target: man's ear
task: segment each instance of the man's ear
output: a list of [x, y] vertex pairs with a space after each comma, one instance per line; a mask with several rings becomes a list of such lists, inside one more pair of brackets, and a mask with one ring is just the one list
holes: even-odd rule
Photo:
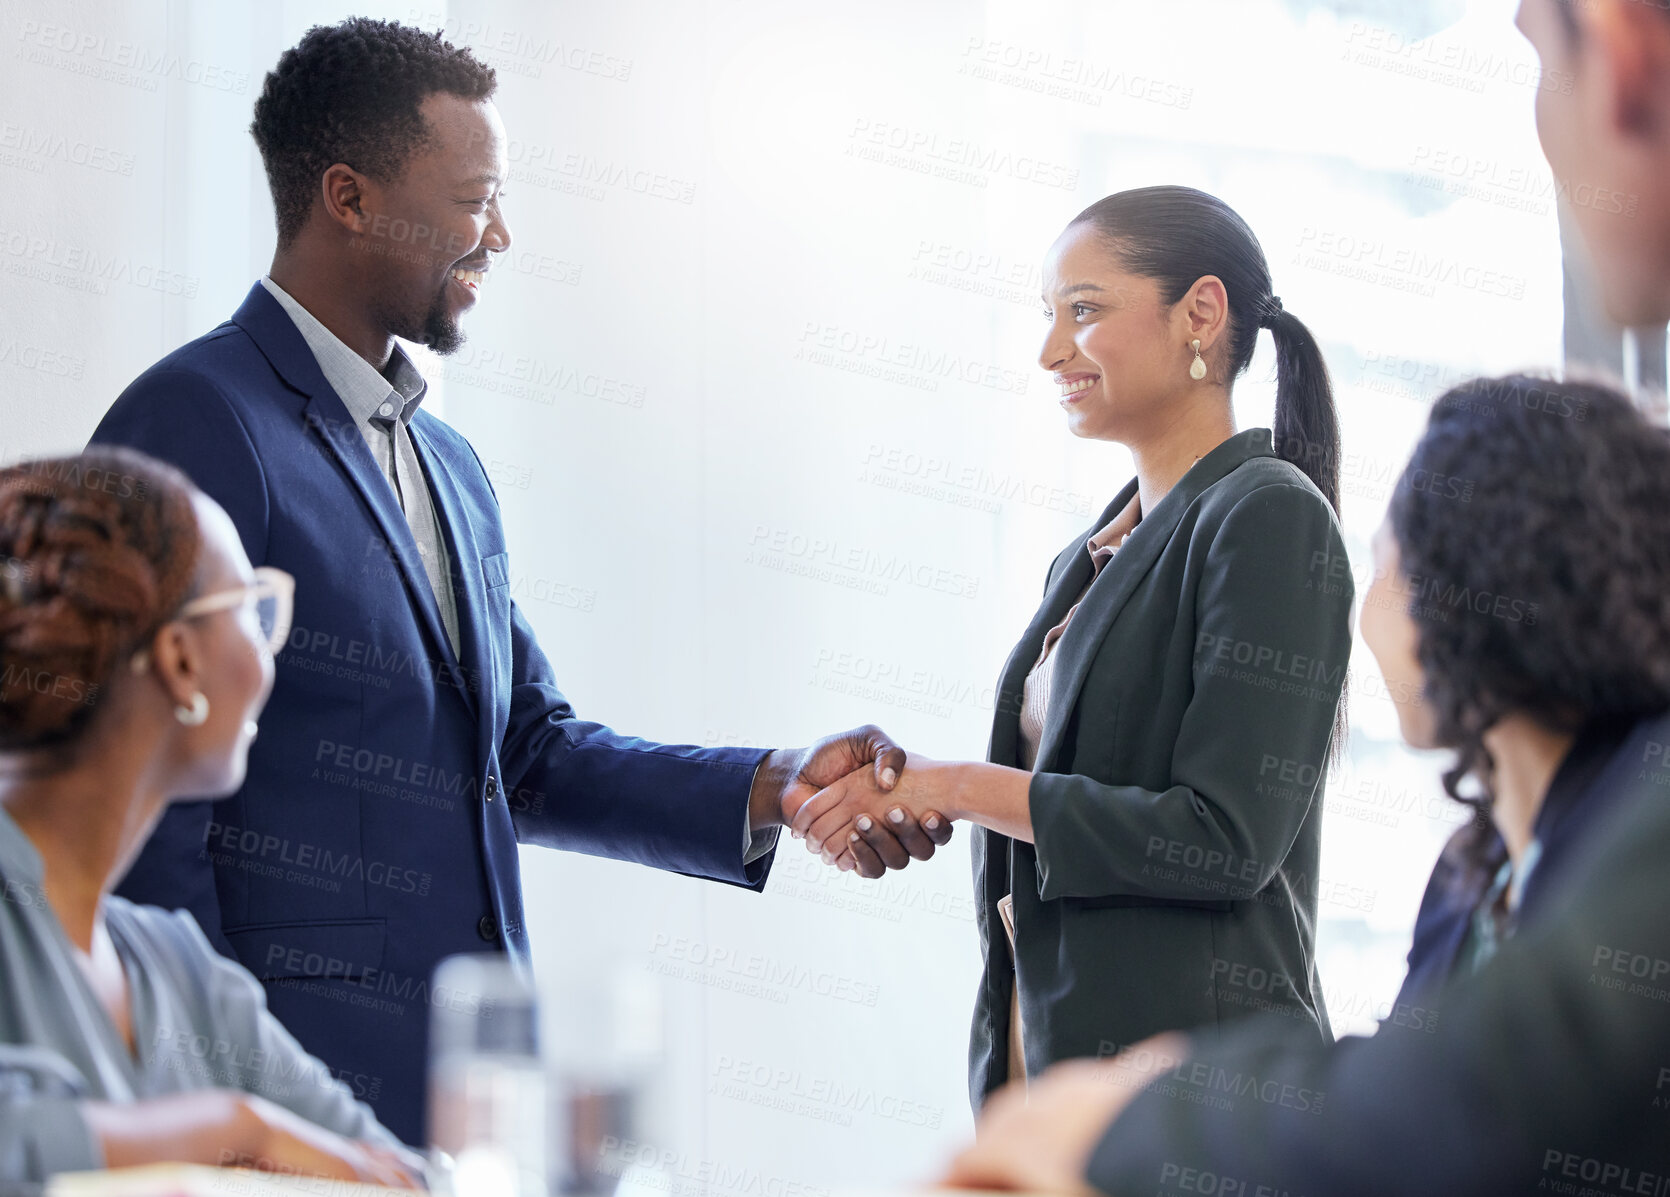
[[327, 217], [350, 233], [364, 233], [369, 217], [362, 211], [367, 181], [363, 175], [343, 163], [336, 163], [327, 169], [321, 179], [321, 196]]
[[1638, 0], [1589, 0], [1587, 14], [1580, 14], [1590, 65], [1600, 67], [1610, 89], [1608, 116], [1620, 133], [1635, 136], [1661, 137], [1670, 131], [1662, 106], [1670, 90], [1670, 19], [1657, 2], [1643, 3]]

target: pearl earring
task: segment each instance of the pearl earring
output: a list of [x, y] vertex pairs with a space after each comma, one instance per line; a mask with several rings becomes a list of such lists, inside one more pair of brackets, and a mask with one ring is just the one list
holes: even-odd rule
[[1191, 342], [1194, 356], [1189, 368], [1190, 377], [1196, 381], [1204, 380], [1207, 373], [1207, 366], [1200, 352], [1200, 342], [1197, 338]]
[[174, 713], [178, 722], [185, 726], [199, 726], [206, 722], [209, 714], [209, 701], [203, 692], [199, 691], [193, 693], [191, 707], [176, 706]]

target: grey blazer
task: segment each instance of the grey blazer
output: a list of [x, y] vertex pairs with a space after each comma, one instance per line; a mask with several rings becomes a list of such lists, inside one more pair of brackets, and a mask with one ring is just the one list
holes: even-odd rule
[[[1067, 1057], [1105, 1055], [1164, 1029], [1209, 1028], [1260, 1009], [1280, 1011], [1330, 1035], [1314, 961], [1322, 774], [1350, 653], [1353, 586], [1338, 523], [1325, 499], [1300, 470], [1275, 455], [1268, 428], [1239, 432], [1202, 458], [1139, 524], [1094, 582], [1056, 648], [1052, 695], [1029, 793], [1034, 845], [976, 828], [972, 846], [977, 918], [985, 960], [971, 1034], [970, 1085], [974, 1104], [1007, 1079], [1011, 990], [1017, 971], [1028, 1073]], [[1047, 631], [1064, 616], [1093, 574], [1082, 535], [1056, 556], [1042, 605], [1001, 672], [989, 760], [1016, 766], [1022, 687]], [[996, 903], [1013, 891], [1018, 960], [1013, 965]], [[1123, 508], [1137, 488], [1134, 478], [1108, 506], [1093, 531]]]

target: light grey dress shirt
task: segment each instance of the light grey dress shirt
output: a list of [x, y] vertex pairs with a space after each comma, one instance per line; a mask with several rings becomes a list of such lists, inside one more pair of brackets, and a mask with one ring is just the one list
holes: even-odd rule
[[385, 373], [381, 373], [268, 277], [262, 276], [262, 284], [290, 316], [316, 358], [323, 375], [347, 407], [380, 470], [401, 505], [423, 561], [455, 659], [460, 651], [457, 608], [446, 545], [429, 486], [414, 448], [408, 426], [426, 394], [427, 383], [397, 342]]
[[29, 1192], [53, 1173], [104, 1167], [102, 1151], [80, 1111], [81, 1101], [126, 1102], [208, 1088], [227, 1088], [259, 1095], [324, 1128], [357, 1139], [397, 1148], [399, 1142], [326, 1066], [303, 1049], [267, 1010], [263, 988], [248, 971], [214, 951], [189, 914], [136, 905], [114, 895], [105, 899], [105, 922], [127, 977], [137, 1056], [131, 1053], [75, 960], [75, 950], [43, 893], [43, 864], [33, 844], [0, 808], [0, 1193]]

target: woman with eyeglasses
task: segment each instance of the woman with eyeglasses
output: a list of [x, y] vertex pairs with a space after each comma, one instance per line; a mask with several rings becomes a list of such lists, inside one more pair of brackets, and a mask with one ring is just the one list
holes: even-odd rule
[[101, 449], [73, 458], [35, 461], [0, 470], [0, 921], [0, 1188], [69, 1171], [167, 1161], [265, 1168], [411, 1187], [421, 1166], [327, 1068], [305, 1052], [269, 1013], [255, 978], [213, 950], [190, 915], [131, 904], [111, 893], [170, 801], [222, 796], [238, 788], [289, 623], [292, 580], [278, 570], [251, 570], [230, 517], [176, 470], [132, 451]]

